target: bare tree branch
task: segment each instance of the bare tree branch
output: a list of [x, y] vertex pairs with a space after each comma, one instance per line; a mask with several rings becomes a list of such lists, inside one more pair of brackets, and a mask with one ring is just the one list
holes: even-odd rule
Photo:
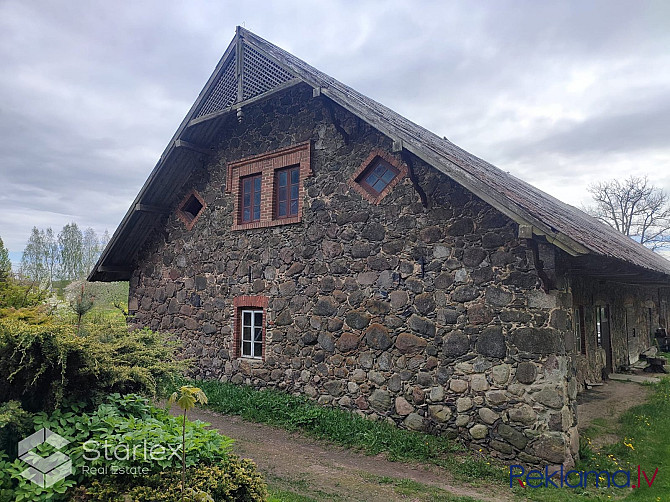
[[668, 195], [661, 189], [649, 183], [647, 177], [639, 177], [631, 176], [623, 181], [615, 180], [595, 183], [587, 187], [596, 205], [585, 208], [586, 212], [606, 223], [620, 232], [640, 242], [653, 250], [670, 246], [670, 205]]

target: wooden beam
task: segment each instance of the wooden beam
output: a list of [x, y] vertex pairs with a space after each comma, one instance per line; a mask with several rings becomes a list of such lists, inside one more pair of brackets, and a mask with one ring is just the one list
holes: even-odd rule
[[179, 139], [175, 140], [175, 148], [184, 148], [196, 152], [207, 155], [211, 155], [212, 151], [208, 148], [189, 142]]
[[235, 104], [224, 109], [201, 116], [193, 119], [188, 123], [187, 127], [191, 127], [201, 123], [219, 118], [248, 105], [265, 101], [274, 95], [300, 83], [302, 80], [296, 78], [285, 82], [264, 93]]
[[106, 266], [102, 265], [97, 267], [97, 271], [101, 273], [127, 273], [132, 272], [132, 269], [128, 266]]
[[143, 212], [161, 214], [169, 214], [170, 210], [167, 208], [159, 206], [137, 203], [134, 210], [137, 212]]

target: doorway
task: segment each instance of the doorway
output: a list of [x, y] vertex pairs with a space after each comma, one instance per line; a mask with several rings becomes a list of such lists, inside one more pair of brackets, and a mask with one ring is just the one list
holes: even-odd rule
[[609, 305], [596, 307], [596, 324], [597, 346], [603, 348], [605, 355], [605, 367], [607, 374], [613, 373], [613, 363], [611, 337], [611, 331], [610, 312]]

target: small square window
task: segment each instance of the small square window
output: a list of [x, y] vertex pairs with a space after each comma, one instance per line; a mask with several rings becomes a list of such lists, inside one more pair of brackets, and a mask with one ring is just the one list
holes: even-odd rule
[[179, 206], [177, 212], [177, 216], [181, 219], [188, 229], [191, 229], [200, 215], [205, 205], [204, 200], [200, 197], [198, 193], [193, 190], [187, 195]]
[[348, 183], [351, 188], [369, 202], [373, 204], [377, 204], [390, 193], [393, 188], [407, 173], [407, 165], [392, 155], [378, 149], [374, 149], [349, 179]]
[[370, 165], [362, 174], [357, 181], [369, 192], [374, 196], [378, 196], [395, 178], [400, 173], [397, 169], [388, 163], [381, 159], [377, 159], [377, 161]]
[[300, 185], [300, 170], [299, 166], [293, 166], [285, 169], [277, 170], [275, 174], [276, 179], [275, 182], [276, 191], [275, 204], [275, 218], [286, 218], [298, 216]]
[[241, 222], [246, 223], [260, 221], [261, 213], [261, 175], [246, 176], [240, 180], [241, 186], [240, 194], [241, 200], [240, 206], [241, 210]]

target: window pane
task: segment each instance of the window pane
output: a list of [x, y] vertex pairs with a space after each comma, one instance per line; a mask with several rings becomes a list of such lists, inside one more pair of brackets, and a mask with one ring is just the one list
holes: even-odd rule
[[298, 197], [299, 189], [298, 185], [292, 185], [291, 188], [291, 199], [297, 199]]
[[244, 342], [242, 346], [242, 355], [245, 356], [251, 356], [251, 343], [249, 342]]
[[296, 168], [292, 170], [291, 171], [291, 183], [294, 184], [298, 184], [299, 182], [299, 170], [300, 169]]
[[278, 216], [282, 217], [287, 215], [286, 210], [286, 203], [285, 201], [281, 201], [279, 202], [278, 211]]
[[382, 164], [380, 163], [374, 168], [373, 173], [378, 177], [382, 177], [386, 170], [386, 167]]
[[258, 327], [262, 326], [263, 320], [262, 322], [263, 316], [263, 315], [262, 311], [256, 311], [254, 314], [254, 324], [257, 328]]
[[286, 187], [282, 187], [278, 189], [278, 200], [281, 201], [285, 201], [287, 198], [287, 189]]
[[243, 311], [243, 325], [246, 326], [250, 326], [251, 324], [251, 318], [252, 312], [250, 311]]
[[290, 214], [293, 215], [297, 215], [298, 213], [298, 201], [292, 201], [291, 203], [290, 210]]
[[256, 327], [255, 330], [254, 341], [258, 342], [262, 342], [262, 328], [258, 327]]
[[254, 346], [254, 357], [262, 357], [262, 343], [255, 343]]
[[391, 182], [395, 176], [394, 173], [389, 170], [387, 170], [382, 177], [382, 180], [387, 184]]
[[244, 341], [250, 341], [251, 339], [251, 327], [247, 326], [245, 326], [244, 328], [243, 326], [242, 339]]
[[256, 176], [253, 178], [254, 184], [254, 191], [260, 192], [261, 188], [261, 176]]
[[259, 220], [260, 218], [260, 206], [256, 206], [255, 208], [254, 206], [254, 215], [253, 219], [255, 220]]
[[285, 187], [287, 184], [288, 178], [288, 174], [286, 171], [279, 171], [278, 176], [278, 185], [281, 187]]
[[381, 192], [387, 185], [384, 181], [380, 179], [372, 185], [372, 188], [376, 190], [377, 192]]

